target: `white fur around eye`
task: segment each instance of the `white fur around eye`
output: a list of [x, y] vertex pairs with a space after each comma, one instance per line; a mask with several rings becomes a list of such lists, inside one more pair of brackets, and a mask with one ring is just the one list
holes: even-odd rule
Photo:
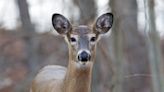
[[75, 45], [78, 41], [78, 36], [76, 35], [71, 35], [69, 40], [71, 41], [69, 42], [73, 45]]
[[96, 34], [88, 34], [89, 40], [91, 44], [95, 44], [97, 41]]
[[95, 37], [91, 37], [90, 40], [91, 42], [95, 42], [97, 38]]

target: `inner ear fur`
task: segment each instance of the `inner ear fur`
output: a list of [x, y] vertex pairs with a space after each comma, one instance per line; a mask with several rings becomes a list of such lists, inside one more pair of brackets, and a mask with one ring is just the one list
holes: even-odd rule
[[60, 14], [56, 13], [52, 15], [52, 24], [54, 28], [59, 34], [66, 35], [72, 28], [71, 24], [67, 18]]
[[102, 34], [107, 33], [112, 26], [113, 24], [113, 14], [111, 13], [106, 13], [98, 17], [94, 25], [93, 29], [96, 34]]

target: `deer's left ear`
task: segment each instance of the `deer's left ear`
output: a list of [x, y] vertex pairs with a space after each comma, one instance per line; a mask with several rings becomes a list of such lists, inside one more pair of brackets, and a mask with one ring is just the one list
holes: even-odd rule
[[106, 13], [104, 14], [99, 17], [98, 18], [96, 21], [95, 26], [94, 24], [94, 28], [93, 28], [95, 33], [102, 34], [107, 33], [112, 26], [113, 22], [113, 14], [111, 13]]

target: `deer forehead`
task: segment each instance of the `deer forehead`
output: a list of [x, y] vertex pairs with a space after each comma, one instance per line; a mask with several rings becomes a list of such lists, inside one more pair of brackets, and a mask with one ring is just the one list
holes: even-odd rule
[[89, 26], [81, 25], [77, 27], [75, 27], [73, 28], [71, 34], [77, 35], [81, 36], [91, 34], [94, 32], [92, 30]]

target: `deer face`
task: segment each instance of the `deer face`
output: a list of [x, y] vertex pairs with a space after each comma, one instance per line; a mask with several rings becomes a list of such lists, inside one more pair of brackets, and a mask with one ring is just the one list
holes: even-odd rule
[[93, 61], [93, 57], [95, 53], [95, 48], [97, 41], [98, 36], [96, 36], [96, 34], [87, 26], [82, 25], [80, 26], [73, 28], [69, 36], [67, 36], [67, 38], [69, 42], [72, 49], [73, 53], [74, 56], [73, 56], [76, 61], [84, 64], [88, 61]]
[[100, 16], [95, 23], [93, 27], [90, 27], [85, 25], [81, 25], [76, 27], [72, 27], [71, 23], [62, 15], [58, 14], [53, 14], [52, 19], [52, 23], [54, 28], [60, 35], [64, 35], [65, 36], [68, 43], [69, 48], [71, 56], [70, 57], [72, 60], [73, 61], [80, 63], [84, 65], [88, 62], [93, 62], [95, 57], [95, 51], [96, 45], [98, 41], [100, 35], [103, 34], [107, 33], [112, 26], [113, 22], [113, 15], [111, 13], [107, 13]]

